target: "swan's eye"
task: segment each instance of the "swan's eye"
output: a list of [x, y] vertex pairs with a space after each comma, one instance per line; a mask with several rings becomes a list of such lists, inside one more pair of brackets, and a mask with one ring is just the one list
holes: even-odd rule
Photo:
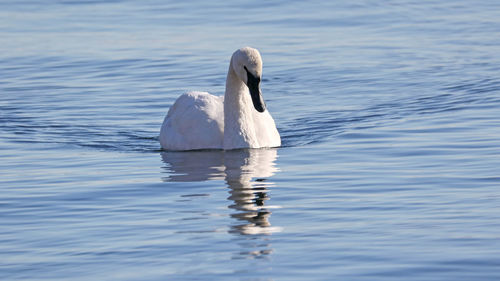
[[247, 73], [247, 75], [249, 75], [253, 77], [259, 81], [260, 83], [260, 77], [256, 77], [248, 70], [246, 66], [244, 66], [244, 68]]
[[253, 81], [257, 83], [257, 84], [260, 83], [261, 80], [259, 76], [255, 76], [248, 70], [246, 66], [244, 66], [244, 68], [247, 73], [247, 80], [248, 82]]

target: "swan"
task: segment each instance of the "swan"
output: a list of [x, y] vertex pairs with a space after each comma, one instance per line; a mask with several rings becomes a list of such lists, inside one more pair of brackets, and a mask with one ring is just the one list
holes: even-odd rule
[[231, 57], [226, 82], [225, 96], [221, 97], [212, 95], [206, 92], [189, 92], [180, 96], [170, 108], [162, 124], [159, 138], [161, 146], [164, 150], [222, 149], [226, 150], [247, 148], [280, 147], [281, 139], [273, 119], [266, 107], [260, 88], [262, 72], [262, 59], [258, 50], [250, 47], [245, 47], [235, 51]]

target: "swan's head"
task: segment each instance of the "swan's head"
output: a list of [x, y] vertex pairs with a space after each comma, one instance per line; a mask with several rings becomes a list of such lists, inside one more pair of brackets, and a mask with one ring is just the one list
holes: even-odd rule
[[253, 48], [245, 47], [238, 50], [233, 54], [232, 59], [232, 66], [234, 71], [239, 78], [246, 84], [249, 89], [253, 104], [255, 109], [259, 112], [264, 112], [266, 107], [262, 96], [260, 88], [260, 84], [262, 73], [262, 60], [259, 51]]

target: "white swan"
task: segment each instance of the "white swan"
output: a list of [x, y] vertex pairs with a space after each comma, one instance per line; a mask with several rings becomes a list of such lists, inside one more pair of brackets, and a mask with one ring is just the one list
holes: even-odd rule
[[234, 52], [231, 59], [227, 76], [225, 97], [218, 97], [205, 92], [191, 92], [181, 95], [170, 109], [162, 124], [159, 140], [163, 149], [168, 150], [223, 149], [225, 150], [245, 148], [277, 147], [281, 145], [281, 140], [273, 119], [267, 110], [260, 89], [260, 84], [262, 72], [262, 62], [260, 54], [256, 49], [245, 47]]

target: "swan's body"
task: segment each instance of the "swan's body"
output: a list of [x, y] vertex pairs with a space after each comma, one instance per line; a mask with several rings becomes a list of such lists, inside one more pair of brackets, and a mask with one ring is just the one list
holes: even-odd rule
[[262, 62], [259, 52], [255, 49], [246, 47], [238, 50], [232, 55], [226, 82], [226, 89], [224, 97], [218, 97], [205, 92], [191, 92], [181, 95], [170, 109], [162, 125], [160, 133], [160, 142], [163, 149], [172, 150], [219, 149], [225, 149], [275, 147], [281, 146], [281, 140], [273, 119], [265, 107], [260, 90], [260, 79], [262, 72]]

